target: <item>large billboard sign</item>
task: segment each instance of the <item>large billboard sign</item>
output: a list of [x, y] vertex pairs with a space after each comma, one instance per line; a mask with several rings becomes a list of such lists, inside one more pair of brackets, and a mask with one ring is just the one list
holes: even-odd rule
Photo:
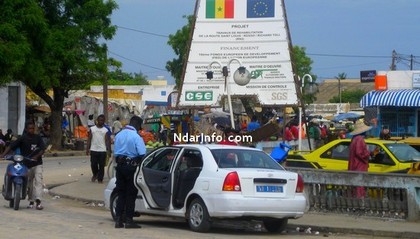
[[[196, 20], [188, 59], [183, 81], [181, 93], [179, 97], [179, 106], [218, 106], [222, 96], [226, 95], [225, 84], [225, 78], [222, 74], [222, 67], [227, 66], [231, 71], [226, 78], [232, 96], [256, 96], [261, 105], [297, 105], [297, 98], [289, 47], [289, 37], [282, 0], [198, 0], [197, 5]], [[248, 84], [244, 86], [237, 85], [233, 79], [233, 74], [240, 65], [238, 59], [251, 74], [252, 78]], [[207, 79], [206, 73], [209, 69], [214, 72], [213, 79]]]

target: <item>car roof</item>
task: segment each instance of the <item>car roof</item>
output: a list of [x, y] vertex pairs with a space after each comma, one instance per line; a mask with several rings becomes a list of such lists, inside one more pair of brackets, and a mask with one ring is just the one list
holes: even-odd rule
[[[365, 142], [374, 143], [386, 143], [384, 144], [393, 143], [397, 143], [400, 141], [390, 140], [383, 140], [376, 138], [367, 138], [366, 137]], [[351, 138], [347, 138], [345, 139], [339, 139], [341, 143], [342, 142], [351, 142], [352, 139]]]

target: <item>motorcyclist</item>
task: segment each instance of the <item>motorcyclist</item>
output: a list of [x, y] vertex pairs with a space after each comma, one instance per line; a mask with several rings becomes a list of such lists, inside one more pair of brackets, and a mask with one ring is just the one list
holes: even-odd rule
[[10, 152], [15, 150], [19, 148], [21, 153], [25, 157], [30, 157], [33, 162], [26, 164], [30, 170], [28, 176], [28, 194], [29, 204], [28, 208], [34, 208], [34, 205], [37, 210], [42, 210], [43, 208], [42, 204], [41, 204], [43, 188], [42, 176], [43, 172], [43, 165], [42, 156], [45, 150], [45, 145], [40, 135], [35, 134], [35, 124], [32, 122], [27, 122], [25, 125], [25, 133], [20, 137], [16, 140], [11, 143], [0, 156], [1, 159]]

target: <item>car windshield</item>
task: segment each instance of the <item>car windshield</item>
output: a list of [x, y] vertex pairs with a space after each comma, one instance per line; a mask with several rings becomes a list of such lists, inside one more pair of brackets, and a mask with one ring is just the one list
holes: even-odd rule
[[284, 168], [277, 163], [277, 162], [264, 152], [260, 151], [253, 150], [239, 149], [234, 149], [230, 148], [228, 149], [215, 149], [211, 150], [214, 158], [220, 169], [221, 168], [260, 168], [269, 169], [284, 170]]
[[396, 143], [392, 144], [385, 144], [385, 145], [397, 159], [398, 161], [403, 162], [420, 162], [420, 152], [419, 152], [415, 149], [409, 145], [401, 143]]

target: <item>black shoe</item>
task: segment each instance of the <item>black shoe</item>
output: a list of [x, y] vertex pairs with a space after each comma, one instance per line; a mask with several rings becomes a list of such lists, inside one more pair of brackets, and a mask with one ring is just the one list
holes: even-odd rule
[[124, 226], [123, 222], [120, 218], [116, 218], [115, 223], [115, 228], [124, 228]]
[[115, 222], [115, 228], [124, 228], [124, 224], [121, 222]]
[[128, 229], [135, 229], [140, 228], [142, 227], [138, 224], [132, 221], [129, 221], [125, 223], [125, 228]]

